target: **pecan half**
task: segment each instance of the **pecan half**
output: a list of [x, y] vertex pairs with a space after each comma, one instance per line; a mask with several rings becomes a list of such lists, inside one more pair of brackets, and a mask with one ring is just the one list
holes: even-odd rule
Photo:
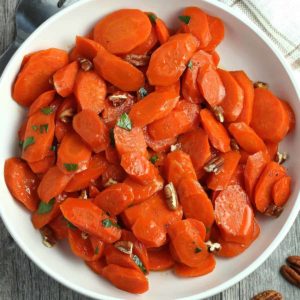
[[112, 178], [107, 179], [109, 180], [104, 184], [104, 187], [108, 187], [112, 185], [119, 183], [118, 182]]
[[53, 230], [49, 227], [46, 226], [42, 228], [41, 227], [40, 232], [42, 236], [42, 241], [43, 245], [47, 247], [48, 248], [52, 248], [56, 243], [56, 241], [55, 236]]
[[282, 152], [282, 153], [278, 151], [276, 154], [275, 161], [276, 162], [279, 164], [283, 164], [288, 158], [288, 153], [286, 152]]
[[68, 108], [64, 110], [59, 116], [60, 121], [64, 123], [69, 123], [71, 122], [73, 117], [75, 114], [75, 112], [73, 108]]
[[205, 243], [207, 247], [208, 251], [208, 252], [212, 253], [215, 253], [221, 250], [222, 246], [221, 248], [221, 244], [217, 243], [214, 243], [209, 240], [210, 241], [208, 241]]
[[280, 207], [274, 204], [270, 204], [270, 205], [264, 213], [264, 215], [278, 218], [281, 214], [283, 211], [283, 207]]
[[214, 106], [216, 107], [212, 107], [212, 112], [214, 113], [215, 117], [220, 123], [224, 123], [224, 111], [222, 107], [220, 106]]
[[300, 256], [289, 256], [286, 261], [287, 261], [288, 264], [296, 271], [300, 274]]
[[282, 300], [283, 298], [283, 296], [279, 292], [272, 290], [267, 290], [265, 291], [260, 293], [253, 297], [251, 300]]
[[231, 147], [233, 150], [238, 151], [240, 148], [235, 139], [231, 139], [230, 143]]
[[108, 99], [112, 105], [112, 106], [117, 107], [121, 105], [128, 99], [134, 99], [134, 97], [130, 94], [126, 92], [118, 91], [112, 94], [113, 95], [108, 96]]
[[115, 248], [119, 250], [120, 252], [130, 255], [132, 255], [133, 250], [133, 246], [134, 246], [132, 242], [128, 241], [119, 241], [114, 244]]
[[253, 84], [254, 88], [261, 88], [268, 89], [268, 84], [264, 82], [258, 81]]
[[87, 240], [89, 236], [88, 233], [84, 232], [81, 232], [81, 237], [83, 240]]
[[168, 208], [171, 210], [176, 210], [178, 207], [178, 198], [177, 193], [174, 186], [172, 182], [170, 182], [164, 187], [164, 191]]
[[124, 60], [136, 67], [140, 67], [148, 65], [150, 58], [150, 57], [151, 56], [147, 55], [129, 54], [124, 57]]
[[78, 61], [82, 70], [86, 72], [92, 70], [93, 68], [93, 64], [89, 59], [85, 58], [78, 58]]
[[206, 164], [205, 163], [204, 170], [209, 173], [213, 173], [217, 174], [220, 170], [224, 163], [224, 158], [218, 155], [214, 155]]
[[170, 150], [172, 152], [176, 151], [181, 149], [181, 144], [179, 143], [175, 143], [177, 144], [171, 145]]
[[85, 199], [85, 200], [88, 199], [88, 194], [86, 189], [85, 189], [81, 191], [80, 198]]
[[285, 265], [284, 265], [280, 268], [280, 272], [284, 278], [292, 284], [298, 287], [300, 287], [300, 272], [299, 274], [296, 270], [289, 266]]

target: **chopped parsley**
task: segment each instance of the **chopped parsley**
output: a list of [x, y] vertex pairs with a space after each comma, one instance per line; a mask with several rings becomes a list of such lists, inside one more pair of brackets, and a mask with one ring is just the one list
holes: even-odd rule
[[54, 152], [55, 150], [56, 152], [56, 147], [57, 146], [53, 145], [50, 147], [50, 150]]
[[32, 128], [32, 130], [37, 131], [38, 130], [38, 126], [37, 125], [33, 125]]
[[102, 220], [102, 226], [106, 228], [115, 227], [119, 228], [119, 225], [114, 222], [111, 220], [107, 218], [107, 219]]
[[158, 160], [159, 158], [157, 154], [154, 155], [149, 159], [152, 164], [155, 164]]
[[117, 126], [124, 129], [128, 131], [131, 131], [132, 127], [132, 124], [130, 119], [127, 113], [123, 113], [120, 117], [117, 122]]
[[39, 131], [41, 134], [45, 132], [47, 133], [48, 131], [48, 124], [43, 124], [39, 126]]
[[99, 253], [99, 247], [97, 245], [94, 252], [95, 255], [98, 255]]
[[55, 198], [53, 198], [47, 203], [46, 203], [42, 201], [40, 202], [37, 212], [39, 214], [44, 214], [48, 213], [52, 210], [53, 206], [55, 203]]
[[187, 66], [188, 66], [189, 69], [192, 69], [193, 67], [193, 62], [190, 60]]
[[191, 17], [189, 16], [180, 16], [178, 17], [180, 21], [181, 21], [187, 25], [189, 24]]
[[135, 263], [140, 269], [145, 275], [147, 272], [146, 268], [145, 267], [140, 259], [137, 255], [133, 255], [132, 258]]
[[49, 115], [53, 113], [54, 112], [53, 108], [49, 107], [45, 107], [41, 109], [41, 112], [46, 115]]
[[151, 23], [155, 24], [156, 22], [157, 16], [155, 14], [151, 13], [149, 13], [148, 16], [151, 22]]
[[70, 172], [72, 171], [76, 171], [78, 168], [78, 164], [66, 163], [65, 162], [64, 166], [66, 170]]
[[23, 150], [26, 150], [28, 147], [29, 146], [35, 143], [35, 138], [32, 136], [28, 137], [27, 137], [23, 143], [22, 146]]
[[198, 253], [202, 252], [202, 249], [200, 247], [196, 247], [194, 251], [196, 252], [194, 253]]
[[138, 92], [138, 96], [142, 99], [148, 95], [148, 91], [143, 87], [139, 89]]

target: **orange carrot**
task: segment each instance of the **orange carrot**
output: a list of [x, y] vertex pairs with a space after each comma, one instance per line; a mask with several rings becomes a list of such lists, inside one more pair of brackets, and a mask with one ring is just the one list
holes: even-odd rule
[[39, 111], [43, 108], [45, 107], [49, 107], [52, 102], [53, 102], [55, 95], [55, 90], [50, 90], [40, 95], [31, 105], [28, 112], [28, 117], [32, 116], [35, 113]]
[[77, 36], [76, 39], [76, 48], [80, 56], [87, 59], [92, 60], [96, 57], [98, 51], [101, 46], [100, 44], [96, 42], [91, 39], [79, 36]]
[[102, 276], [103, 274], [103, 270], [107, 265], [104, 257], [103, 257], [98, 260], [94, 261], [87, 261], [85, 262], [88, 267], [94, 272], [97, 274]]
[[214, 51], [211, 53], [213, 62], [216, 67], [218, 67], [220, 61], [220, 57], [218, 53], [215, 51]]
[[170, 36], [170, 33], [168, 28], [163, 20], [159, 18], [156, 18], [155, 23], [155, 29], [157, 36], [158, 40], [161, 45], [165, 43], [169, 40]]
[[275, 205], [279, 206], [283, 206], [288, 200], [291, 192], [291, 177], [289, 176], [284, 176], [276, 182], [275, 183], [272, 189], [272, 197], [275, 204]]
[[54, 151], [50, 150], [49, 149], [49, 154], [41, 160], [40, 161], [32, 162], [28, 162], [28, 164], [32, 171], [36, 174], [43, 174], [47, 172], [49, 168], [53, 166], [55, 163], [56, 159]]
[[266, 142], [265, 144], [267, 148], [267, 153], [268, 153], [271, 160], [274, 160], [278, 151], [278, 143]]
[[295, 127], [296, 121], [295, 113], [294, 112], [292, 108], [288, 102], [283, 100], [281, 100], [281, 103], [284, 107], [288, 116], [289, 122], [289, 128], [288, 133], [293, 131]]
[[173, 267], [175, 263], [171, 256], [168, 248], [167, 247], [163, 247], [156, 250], [148, 250], [149, 260], [149, 267], [151, 271], [160, 271], [167, 270]]
[[206, 46], [204, 50], [208, 52], [210, 52], [214, 51], [217, 46], [221, 43], [224, 38], [225, 31], [224, 24], [220, 18], [207, 15], [209, 30], [211, 35], [211, 39], [207, 46]]
[[59, 215], [48, 224], [48, 225], [54, 233], [55, 238], [59, 241], [59, 240], [63, 240], [67, 238], [68, 236], [68, 230], [67, 223], [62, 214], [60, 212]]
[[144, 55], [150, 52], [156, 45], [158, 41], [158, 37], [155, 29], [153, 25], [149, 36], [146, 41], [130, 51], [131, 54]]

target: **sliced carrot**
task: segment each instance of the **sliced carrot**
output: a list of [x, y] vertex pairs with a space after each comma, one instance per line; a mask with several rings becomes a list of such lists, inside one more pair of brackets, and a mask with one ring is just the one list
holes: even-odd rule
[[149, 267], [151, 271], [162, 271], [167, 270], [173, 267], [175, 263], [175, 262], [172, 258], [168, 248], [166, 247], [162, 247], [156, 251], [154, 250], [148, 250], [149, 262]]
[[36, 174], [43, 174], [47, 172], [49, 168], [53, 166], [55, 164], [56, 158], [54, 151], [50, 150], [49, 149], [49, 154], [41, 160], [39, 161], [33, 162], [29, 162], [28, 164], [32, 171]]
[[87, 147], [78, 134], [74, 133], [69, 134], [65, 135], [59, 147], [57, 154], [57, 165], [62, 172], [66, 174], [72, 174], [80, 172], [87, 169], [91, 156], [91, 150]]
[[285, 109], [288, 116], [289, 122], [289, 128], [288, 133], [293, 131], [295, 128], [296, 123], [296, 119], [294, 111], [290, 104], [286, 101], [285, 100], [281, 100], [281, 102]]
[[284, 176], [275, 183], [272, 189], [272, 197], [275, 204], [275, 205], [279, 206], [283, 206], [288, 200], [291, 193], [291, 177], [289, 176]]
[[155, 29], [157, 36], [158, 40], [161, 45], [165, 43], [169, 40], [170, 36], [170, 33], [168, 28], [163, 20], [159, 18], [156, 18], [155, 23]]
[[28, 118], [26, 118], [22, 123], [18, 131], [18, 136], [20, 145], [23, 144], [25, 136], [27, 124], [28, 122]]
[[74, 88], [74, 93], [76, 97], [78, 103], [81, 110], [91, 110], [99, 114], [104, 108], [104, 100], [106, 96], [106, 84], [101, 77], [100, 77], [93, 71], [89, 71], [87, 72], [83, 71], [79, 71], [76, 80]]
[[110, 181], [113, 180], [119, 182], [120, 182], [124, 181], [127, 175], [124, 170], [120, 165], [109, 164], [107, 168], [102, 175], [102, 184], [105, 185]]
[[147, 15], [141, 11], [136, 9], [122, 9], [109, 14], [98, 23], [97, 23], [94, 29], [94, 40], [99, 43], [103, 46], [110, 52], [114, 54], [123, 54], [128, 53], [135, 48], [140, 45], [144, 43], [150, 35], [152, 26], [150, 21]]
[[215, 173], [211, 173], [211, 174], [208, 178], [207, 182], [207, 186], [211, 189], [216, 191], [225, 189], [229, 183], [238, 165], [241, 155], [236, 151], [229, 151], [231, 152], [224, 153], [219, 156], [224, 159], [224, 163], [220, 168], [219, 172]]
[[142, 55], [148, 54], [156, 45], [158, 41], [158, 37], [155, 29], [153, 25], [149, 36], [146, 41], [130, 51], [131, 54]]
[[103, 274], [103, 270], [107, 265], [105, 260], [104, 257], [103, 257], [98, 260], [94, 261], [87, 261], [85, 262], [88, 267], [95, 273], [102, 276]]
[[178, 96], [180, 95], [181, 91], [181, 83], [179, 79], [178, 81], [177, 81], [171, 85], [165, 86], [155, 86], [155, 91], [158, 92], [171, 92]]
[[267, 153], [268, 153], [271, 160], [274, 160], [277, 154], [278, 150], [278, 145], [279, 147], [278, 143], [266, 142], [265, 144], [267, 148]]
[[214, 51], [217, 46], [221, 43], [224, 38], [225, 33], [225, 29], [223, 21], [220, 18], [208, 15], [207, 17], [208, 21], [209, 30], [211, 35], [211, 39], [207, 46], [206, 46], [204, 50], [208, 52], [210, 52]]
[[98, 188], [98, 187], [93, 184], [89, 184], [88, 195], [92, 198], [96, 198], [97, 196], [100, 192]]
[[35, 51], [33, 52], [32, 52], [28, 54], [26, 54], [23, 58], [21, 64], [21, 68], [19, 69], [23, 70], [22, 69], [27, 63], [33, 55], [37, 54], [37, 53], [41, 51]]
[[202, 109], [200, 112], [201, 121], [204, 128], [213, 147], [222, 152], [226, 152], [230, 151], [230, 139], [226, 130], [223, 125], [216, 120], [211, 112], [207, 109]]
[[42, 201], [47, 203], [53, 198], [57, 196], [62, 193], [70, 180], [71, 180], [72, 176], [70, 175], [65, 174], [56, 166], [52, 167], [51, 167], [43, 177], [39, 185], [38, 190], [38, 194], [40, 198]]
[[116, 148], [110, 144], [108, 148], [105, 149], [105, 156], [107, 160], [110, 164], [116, 164], [116, 165], [120, 164], [120, 158], [118, 152]]
[[212, 59], [216, 67], [218, 67], [220, 61], [220, 57], [218, 53], [215, 51], [214, 51], [210, 54], [212, 55]]
[[51, 90], [41, 94], [31, 105], [28, 112], [28, 117], [32, 116], [35, 113], [41, 110], [42, 108], [50, 106], [50, 105], [54, 100], [55, 94], [56, 94], [55, 90]]
[[147, 72], [147, 76], [149, 81], [151, 85], [166, 86], [170, 85], [178, 81], [180, 77], [183, 73], [190, 59], [194, 53], [197, 49], [199, 44], [196, 38], [191, 34], [178, 34], [174, 36], [161, 46], [152, 54]]
[[70, 50], [69, 55], [69, 59], [71, 62], [76, 61], [81, 58], [82, 58], [78, 51], [79, 50], [75, 47], [74, 47]]
[[76, 39], [76, 48], [78, 52], [81, 57], [86, 58], [92, 60], [96, 57], [98, 51], [101, 46], [100, 44], [96, 42], [91, 39], [85, 37], [77, 36]]
[[57, 139], [58, 143], [62, 143], [61, 142], [65, 135], [69, 134], [73, 132], [73, 128], [71, 123], [66, 123], [59, 121], [57, 121], [55, 125], [55, 138]]
[[18, 75], [13, 87], [13, 96], [14, 100], [20, 104], [25, 106], [29, 106], [37, 97], [51, 88], [49, 81], [50, 77], [58, 70], [68, 64], [68, 55], [65, 51], [57, 49], [52, 48], [47, 50], [40, 51], [31, 56], [26, 64]]
[[37, 209], [39, 201], [37, 193], [37, 188], [39, 182], [37, 176], [33, 173], [25, 162], [18, 158], [11, 158], [5, 161], [4, 170], [4, 176], [6, 184], [13, 197], [25, 206], [28, 210], [33, 211]]
[[264, 169], [258, 180], [255, 188], [254, 197], [255, 205], [258, 211], [262, 213], [264, 213], [272, 202], [272, 189], [276, 181], [277, 182], [281, 178], [286, 176], [286, 171], [284, 167], [275, 162], [269, 162]]
[[239, 122], [243, 122], [249, 125], [251, 121], [252, 117], [253, 108], [254, 96], [254, 92], [253, 83], [243, 71], [232, 71], [231, 74], [243, 90], [244, 94], [243, 108], [241, 112], [236, 121]]
[[251, 122], [251, 126], [255, 131], [264, 141], [276, 143], [280, 142], [284, 137], [287, 133], [289, 129], [289, 117], [281, 101], [270, 91], [266, 89], [262, 88], [256, 88], [254, 92], [255, 96], [254, 98], [253, 115]]
[[68, 231], [67, 222], [61, 213], [58, 213], [60, 214], [47, 225], [53, 230], [55, 238], [58, 240], [63, 240], [67, 238], [68, 236]]
[[[230, 180], [229, 186], [230, 185], [238, 185], [242, 187], [244, 190], [245, 185], [244, 182], [245, 164], [243, 164], [239, 163], [239, 164], [235, 170], [235, 171], [232, 176]], [[247, 194], [249, 197], [250, 199], [250, 196], [247, 192]]]

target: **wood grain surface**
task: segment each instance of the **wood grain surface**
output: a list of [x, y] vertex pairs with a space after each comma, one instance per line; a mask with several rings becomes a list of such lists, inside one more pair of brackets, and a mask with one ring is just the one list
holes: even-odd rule
[[[19, 300], [23, 299], [28, 300], [52, 300], [61, 299], [65, 300], [89, 299], [72, 291], [58, 283], [43, 272], [33, 263], [26, 256], [18, 247], [11, 237], [0, 219], [0, 300]], [[284, 263], [285, 258], [290, 255], [300, 255], [300, 219], [299, 216], [296, 222], [287, 236], [278, 248], [262, 266], [245, 279], [231, 288], [216, 296], [209, 298], [209, 300], [247, 300], [257, 293], [267, 289], [275, 289], [281, 292], [284, 296], [286, 300], [296, 300], [300, 299], [300, 290], [287, 283], [280, 275], [278, 271], [280, 266]], [[14, 37], [14, 17], [17, 0], [0, 0], [0, 53], [1, 55]], [[5, 199], [0, 200], [5, 202]]]

